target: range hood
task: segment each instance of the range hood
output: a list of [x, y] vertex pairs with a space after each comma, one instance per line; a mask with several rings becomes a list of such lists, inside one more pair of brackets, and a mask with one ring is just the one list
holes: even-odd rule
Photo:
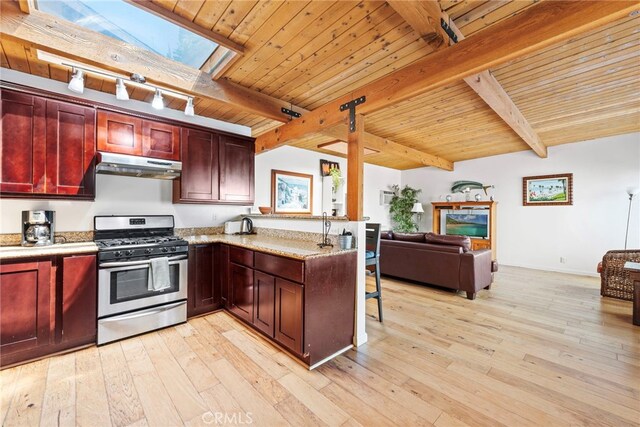
[[97, 161], [96, 172], [103, 174], [121, 175], [137, 177], [161, 179], [174, 179], [180, 176], [182, 168], [182, 163], [175, 161], [112, 153], [104, 152], [97, 152]]

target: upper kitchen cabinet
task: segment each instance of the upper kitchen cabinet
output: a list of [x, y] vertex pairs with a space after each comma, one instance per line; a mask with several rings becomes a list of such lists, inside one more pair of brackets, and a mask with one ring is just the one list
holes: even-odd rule
[[255, 150], [253, 141], [225, 135], [220, 135], [219, 155], [220, 161], [220, 193], [221, 199], [230, 202], [243, 202], [252, 203], [254, 200], [254, 166]]
[[93, 199], [95, 192], [95, 110], [92, 108], [60, 102], [47, 100], [46, 117], [46, 161], [47, 193], [61, 195], [85, 196]]
[[182, 160], [183, 168], [181, 178], [174, 180], [174, 203], [214, 203], [251, 205], [254, 200], [254, 143], [252, 138], [236, 137], [200, 129], [182, 128]]
[[98, 111], [98, 121], [97, 146], [99, 151], [172, 160], [180, 160], [180, 127], [164, 123], [109, 111]]
[[19, 193], [28, 194], [45, 192], [45, 168], [46, 100], [38, 96], [2, 90], [1, 95], [2, 110], [1, 171], [0, 192], [5, 193]]
[[65, 197], [85, 199], [93, 199], [95, 192], [95, 110], [89, 107], [62, 102], [30, 94], [15, 92], [3, 89], [1, 94], [2, 100], [2, 138], [0, 148], [2, 168], [0, 184], [0, 191], [4, 197]]
[[182, 128], [182, 173], [179, 179], [174, 180], [174, 202], [197, 203], [211, 203], [219, 200], [219, 166], [218, 162], [219, 142], [219, 136], [211, 132], [186, 128]]

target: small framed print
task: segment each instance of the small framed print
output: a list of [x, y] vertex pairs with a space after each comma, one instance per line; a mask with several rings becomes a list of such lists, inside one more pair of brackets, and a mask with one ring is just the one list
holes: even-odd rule
[[272, 187], [271, 192], [273, 211], [274, 214], [307, 214], [311, 215], [312, 211], [313, 185], [313, 176], [311, 175], [277, 170], [272, 170]]
[[573, 183], [573, 177], [571, 173], [563, 174], [536, 176], [523, 177], [523, 206], [530, 206], [573, 205], [572, 189]]

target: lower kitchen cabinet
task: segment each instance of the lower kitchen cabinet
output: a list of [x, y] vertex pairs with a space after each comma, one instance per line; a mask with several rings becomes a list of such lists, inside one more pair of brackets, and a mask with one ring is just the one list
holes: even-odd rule
[[275, 312], [276, 280], [274, 276], [257, 271], [254, 271], [254, 316], [253, 325], [260, 330], [269, 336], [274, 338], [275, 324]]
[[3, 261], [0, 267], [0, 365], [4, 366], [87, 344], [95, 343], [97, 324], [97, 290], [96, 257], [92, 254], [88, 255], [49, 257]]
[[[53, 312], [51, 302], [55, 295], [55, 289], [52, 285], [52, 262], [48, 259], [34, 261], [23, 261], [0, 264], [0, 361], [2, 365], [38, 356], [52, 341]], [[14, 357], [22, 354], [22, 359]]]
[[275, 282], [276, 310], [277, 315], [275, 321], [275, 340], [297, 354], [302, 354], [303, 312], [303, 286], [283, 279], [278, 278]]
[[191, 317], [203, 314], [219, 309], [221, 306], [221, 296], [220, 277], [218, 273], [218, 254], [219, 248], [217, 245], [210, 244], [206, 245], [195, 245], [189, 248], [188, 273], [188, 287], [187, 316]]
[[229, 275], [229, 289], [230, 293], [229, 310], [244, 320], [249, 323], [253, 323], [254, 305], [254, 272], [252, 268], [230, 262], [228, 273]]
[[221, 269], [222, 289], [228, 289], [227, 309], [242, 320], [282, 346], [311, 367], [347, 349], [352, 345], [354, 330], [356, 273], [356, 252], [304, 259], [297, 259], [236, 247], [232, 245], [222, 245]]
[[62, 296], [58, 310], [61, 316], [56, 329], [60, 334], [58, 341], [70, 347], [92, 343], [96, 341], [97, 323], [97, 286], [96, 279], [97, 275], [95, 255], [78, 255], [61, 257], [62, 281], [60, 285]]

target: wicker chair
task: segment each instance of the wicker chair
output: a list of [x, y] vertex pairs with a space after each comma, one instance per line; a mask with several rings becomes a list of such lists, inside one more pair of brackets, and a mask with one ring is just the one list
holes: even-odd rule
[[612, 250], [607, 252], [604, 256], [601, 265], [601, 295], [604, 296], [626, 300], [633, 300], [633, 282], [629, 277], [628, 273], [624, 271], [624, 264], [629, 261], [636, 262], [640, 262], [640, 249], [633, 249], [629, 250]]

